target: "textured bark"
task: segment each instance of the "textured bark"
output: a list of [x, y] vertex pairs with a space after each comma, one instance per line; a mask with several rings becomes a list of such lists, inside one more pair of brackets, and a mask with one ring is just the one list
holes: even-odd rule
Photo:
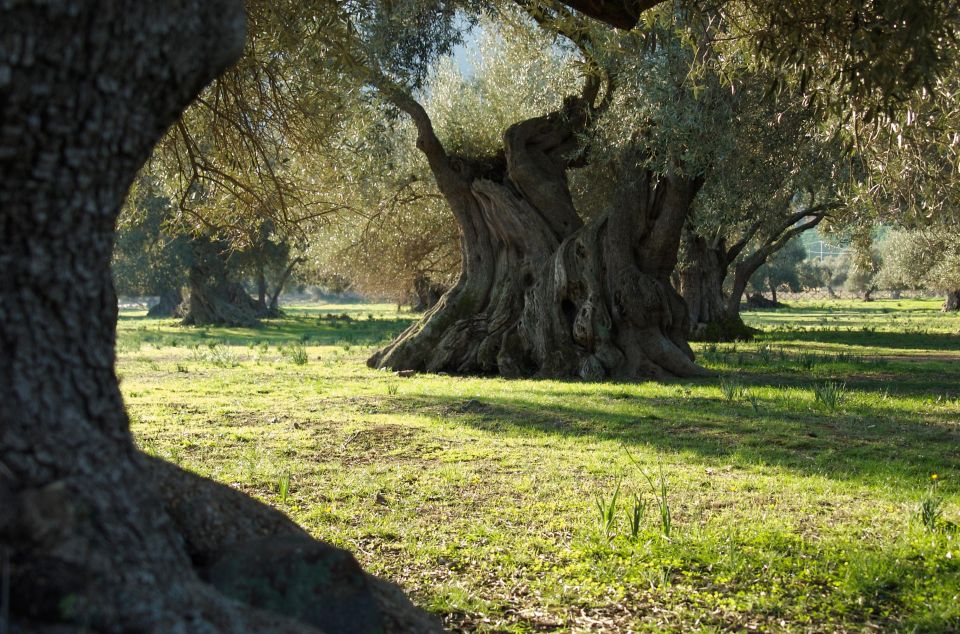
[[696, 365], [686, 340], [689, 328], [685, 305], [670, 283], [670, 276], [676, 264], [681, 229], [700, 183], [668, 174], [656, 181], [649, 171], [636, 178], [622, 173], [623, 192], [614, 206], [563, 241], [526, 294], [521, 321], [506, 340], [502, 355], [503, 370], [513, 373], [535, 368], [538, 376], [562, 377], [575, 376], [589, 380], [654, 378], [707, 375], [706, 371]]
[[148, 310], [147, 317], [152, 318], [160, 318], [179, 317], [181, 306], [183, 303], [183, 296], [180, 288], [170, 288], [161, 290], [158, 303]]
[[960, 290], [955, 290], [947, 293], [942, 311], [960, 311]]
[[443, 285], [437, 283], [422, 275], [418, 275], [414, 280], [413, 285], [413, 292], [417, 302], [412, 307], [413, 312], [423, 312], [431, 308], [436, 305], [447, 290]]
[[577, 135], [587, 120], [597, 86], [588, 84], [582, 97], [568, 99], [562, 111], [514, 124], [505, 132], [503, 166], [483, 172], [463, 160], [452, 160], [444, 151], [423, 108], [404, 95], [389, 94], [412, 117], [419, 131], [418, 146], [424, 153], [460, 227], [462, 267], [457, 283], [424, 317], [368, 361], [372, 367], [460, 373], [630, 379], [703, 374], [686, 343], [686, 309], [668, 281], [676, 262], [680, 233], [700, 182], [669, 175], [656, 180], [651, 173], [637, 168], [636, 155], [623, 162], [622, 194], [616, 204], [585, 226], [572, 201], [565, 173], [576, 161]]
[[196, 326], [211, 325], [220, 325], [242, 327], [252, 327], [259, 324], [259, 318], [268, 316], [269, 312], [265, 303], [260, 303], [249, 295], [240, 282], [232, 279], [227, 245], [204, 238], [198, 238], [193, 241], [193, 255], [188, 277], [189, 295], [183, 307], [183, 324]]
[[296, 267], [306, 261], [305, 258], [299, 257], [290, 261], [278, 280], [274, 290], [270, 297], [269, 303], [267, 306], [268, 316], [275, 317], [280, 316], [279, 301], [279, 296]]
[[[116, 303], [109, 269], [115, 220], [126, 191], [157, 139], [202, 86], [242, 51], [242, 4], [233, 0], [176, 0], [93, 2], [23, 0], [0, 3], [0, 243], [0, 348], [5, 353], [0, 373], [0, 549], [9, 553], [12, 631], [77, 632], [317, 632], [316, 627], [230, 599], [198, 576], [196, 565], [213, 553], [237, 547], [255, 535], [297, 531], [285, 517], [235, 492], [144, 456], [134, 446], [114, 371]], [[373, 591], [381, 605], [405, 611], [394, 589], [374, 583]]]
[[749, 340], [754, 336], [754, 330], [744, 324], [739, 314], [739, 302], [732, 313], [729, 301], [724, 297], [723, 286], [731, 265], [755, 233], [751, 228], [738, 243], [727, 249], [723, 239], [709, 241], [689, 230], [685, 237], [684, 260], [680, 267], [679, 290], [687, 306], [691, 329], [691, 339], [704, 341], [720, 341]]
[[684, 259], [679, 268], [679, 291], [687, 305], [689, 318], [692, 325], [717, 321], [723, 319], [726, 313], [726, 303], [723, 296], [723, 282], [726, 277], [729, 263], [726, 259], [726, 251], [723, 239], [711, 244], [703, 237], [688, 232], [685, 238]]

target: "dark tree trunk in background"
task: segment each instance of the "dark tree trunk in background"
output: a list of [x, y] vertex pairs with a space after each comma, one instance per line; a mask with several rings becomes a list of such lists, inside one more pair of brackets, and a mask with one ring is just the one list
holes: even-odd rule
[[268, 307], [267, 304], [267, 281], [263, 266], [261, 263], [258, 267], [257, 276], [257, 285], [258, 297], [257, 302], [260, 309], [266, 311]]
[[616, 205], [584, 225], [573, 204], [565, 176], [595, 93], [588, 84], [584, 97], [568, 100], [563, 111], [517, 123], [504, 132], [504, 165], [487, 171], [447, 156], [421, 106], [404, 95], [389, 93], [418, 127], [418, 142], [461, 229], [462, 270], [456, 283], [424, 317], [369, 360], [371, 367], [437, 372], [623, 379], [702, 375], [686, 342], [687, 318], [683, 303], [668, 281], [676, 260], [681, 229], [700, 183], [669, 175], [659, 179], [635, 166], [637, 157], [624, 168], [624, 190]]
[[943, 309], [945, 311], [960, 311], [960, 290], [955, 290], [947, 293]]
[[691, 339], [707, 341], [728, 341], [749, 339], [753, 337], [754, 331], [743, 323], [739, 313], [739, 300], [734, 309], [724, 296], [723, 287], [731, 263], [739, 254], [753, 233], [749, 233], [742, 240], [728, 250], [723, 239], [711, 241], [688, 230], [685, 237], [684, 258], [679, 271], [679, 291], [687, 306], [691, 330]]
[[775, 305], [779, 303], [777, 297], [777, 291], [776, 284], [774, 284], [772, 280], [768, 280], [768, 284], [770, 289], [771, 295], [771, 300], [773, 303]]
[[180, 312], [183, 301], [183, 296], [180, 288], [167, 288], [160, 291], [158, 303], [149, 309], [146, 317], [153, 318], [165, 318], [182, 316]]
[[[817, 226], [830, 211], [841, 207], [838, 203], [828, 202], [803, 209], [788, 216], [762, 239], [756, 249], [739, 260], [734, 267], [734, 277], [730, 294], [727, 299], [726, 313], [729, 319], [734, 319], [742, 323], [740, 315], [741, 302], [751, 278], [764, 263], [781, 249], [792, 239], [798, 235]], [[757, 222], [747, 230], [738, 245], [739, 249], [733, 257], [728, 257], [728, 262], [732, 262], [761, 227]], [[778, 305], [775, 288], [771, 282], [772, 302], [774, 307]]]
[[[141, 454], [134, 445], [113, 366], [117, 305], [109, 272], [114, 224], [127, 189], [158, 138], [205, 83], [240, 54], [242, 46], [242, 4], [231, 0], [77, 1], [21, 0], [0, 3], [0, 254], [0, 425], [0, 549], [9, 555], [10, 623], [13, 632], [317, 632], [297, 616], [321, 626], [336, 624], [328, 612], [288, 607], [286, 616], [268, 610], [273, 606], [250, 600], [216, 579], [217, 567], [238, 561], [254, 583], [303, 561], [336, 560], [339, 576], [328, 567], [310, 580], [286, 580], [288, 589], [313, 596], [311, 602], [357, 614], [357, 623], [370, 623], [369, 586], [379, 604], [402, 617], [417, 618], [394, 589], [364, 577], [348, 554], [313, 541], [283, 515], [231, 489]], [[272, 564], [260, 563], [268, 535], [276, 555]], [[211, 584], [201, 580], [198, 567], [206, 568]], [[413, 631], [415, 626], [405, 622], [399, 631]]]
[[270, 297], [269, 305], [267, 306], [268, 316], [273, 317], [277, 317], [281, 315], [279, 307], [279, 296], [296, 267], [306, 261], [304, 257], [298, 257], [290, 261], [278, 280], [274, 291]]
[[423, 312], [430, 309], [437, 304], [447, 289], [442, 285], [432, 281], [424, 275], [417, 275], [414, 280], [413, 285], [413, 289], [416, 302], [412, 307], [413, 312]]
[[239, 281], [232, 279], [227, 244], [199, 237], [193, 241], [192, 260], [188, 277], [189, 296], [184, 303], [183, 324], [195, 326], [216, 325], [243, 327], [252, 327], [259, 324], [259, 318], [267, 316], [266, 304], [259, 303], [250, 296]]

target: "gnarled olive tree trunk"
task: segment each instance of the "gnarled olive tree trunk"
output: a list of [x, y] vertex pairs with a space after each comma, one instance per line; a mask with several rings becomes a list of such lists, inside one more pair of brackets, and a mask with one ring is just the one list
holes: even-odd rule
[[192, 243], [192, 259], [188, 275], [188, 286], [189, 294], [182, 308], [183, 324], [196, 326], [215, 325], [250, 327], [258, 325], [260, 318], [268, 316], [266, 303], [261, 304], [250, 296], [240, 282], [231, 275], [227, 244], [203, 237], [196, 237]]
[[461, 229], [462, 270], [457, 282], [424, 317], [368, 361], [372, 367], [465, 373], [495, 373], [505, 375], [630, 379], [703, 374], [686, 343], [686, 310], [668, 280], [675, 265], [680, 232], [700, 181], [669, 175], [658, 179], [632, 162], [623, 163], [625, 192], [611, 209], [598, 213], [586, 226], [574, 206], [565, 173], [576, 162], [577, 133], [584, 128], [598, 86], [588, 84], [582, 97], [567, 100], [562, 111], [514, 124], [505, 132], [502, 166], [484, 172], [464, 160], [447, 156], [422, 106], [388, 87], [384, 90], [411, 116], [418, 129], [418, 142]]
[[[752, 338], [756, 331], [743, 323], [740, 313], [741, 303], [750, 279], [763, 264], [796, 236], [818, 225], [829, 211], [838, 207], [838, 203], [825, 203], [808, 207], [789, 214], [776, 223], [755, 222], [745, 229], [736, 242], [728, 248], [723, 237], [708, 240], [688, 228], [685, 236], [682, 262], [679, 268], [679, 290], [687, 306], [690, 320], [692, 338], [710, 341], [727, 341]], [[724, 286], [732, 266], [733, 277], [729, 293], [725, 295]]]
[[647, 170], [638, 175], [622, 169], [620, 198], [607, 210], [565, 239], [549, 258], [525, 296], [523, 312], [514, 336], [506, 341], [504, 356], [513, 360], [513, 367], [533, 369], [537, 375], [557, 377], [576, 376], [589, 380], [653, 378], [706, 375], [706, 371], [693, 363], [693, 354], [686, 342], [689, 327], [684, 303], [670, 283], [670, 276], [676, 264], [681, 229], [700, 181], [667, 174], [657, 179]]
[[148, 310], [147, 317], [154, 318], [161, 318], [176, 317], [180, 316], [180, 310], [183, 303], [183, 296], [180, 288], [162, 288], [159, 294], [159, 301]]
[[[0, 260], [0, 449], [0, 548], [6, 560], [3, 585], [10, 594], [9, 624], [15, 632], [319, 632], [325, 627], [347, 631], [378, 631], [379, 609], [401, 631], [415, 631], [417, 615], [394, 589], [365, 577], [349, 554], [313, 541], [285, 516], [235, 491], [142, 454], [135, 448], [113, 366], [117, 304], [109, 274], [114, 224], [126, 191], [157, 139], [204, 84], [240, 54], [243, 40], [243, 6], [236, 0], [73, 1], [23, 0], [0, 3]], [[228, 583], [237, 566], [245, 578], [269, 591], [256, 597]]]
[[960, 290], [955, 290], [947, 292], [943, 308], [943, 311], [960, 311]]
[[742, 294], [742, 288], [735, 302], [725, 296], [723, 287], [731, 264], [741, 252], [752, 234], [727, 249], [723, 238], [710, 241], [687, 230], [684, 242], [683, 256], [679, 269], [679, 280], [678, 289], [686, 304], [691, 326], [691, 338], [704, 341], [726, 341], [751, 339], [754, 331], [743, 323], [739, 313], [739, 298]]

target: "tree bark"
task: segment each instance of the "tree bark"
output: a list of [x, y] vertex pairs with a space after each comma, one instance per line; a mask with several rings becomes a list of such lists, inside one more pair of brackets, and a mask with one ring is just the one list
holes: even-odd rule
[[687, 306], [691, 329], [691, 339], [704, 341], [720, 341], [749, 340], [754, 336], [754, 330], [744, 324], [739, 313], [739, 301], [734, 312], [724, 295], [723, 286], [731, 264], [754, 234], [756, 229], [752, 228], [734, 245], [728, 250], [723, 239], [709, 241], [691, 231], [687, 232], [683, 252], [684, 256], [679, 275], [679, 291]]
[[424, 275], [417, 274], [413, 282], [413, 293], [417, 303], [412, 306], [413, 312], [423, 312], [430, 309], [437, 304], [447, 289], [442, 285], [432, 281]]
[[942, 311], [960, 311], [960, 290], [955, 290], [947, 293]]
[[261, 261], [258, 267], [257, 274], [257, 283], [258, 297], [257, 302], [260, 309], [266, 311], [268, 307], [267, 302], [267, 283], [263, 265]]
[[418, 142], [458, 223], [461, 235], [462, 271], [456, 283], [422, 319], [369, 359], [370, 366], [398, 370], [531, 376], [631, 379], [702, 375], [685, 340], [687, 328], [686, 308], [668, 281], [676, 262], [681, 229], [701, 181], [668, 174], [658, 179], [637, 166], [636, 155], [615, 168], [624, 171], [624, 190], [616, 204], [585, 226], [572, 201], [565, 174], [578, 148], [576, 135], [586, 122], [597, 88], [588, 84], [582, 97], [568, 99], [562, 111], [514, 124], [504, 134], [503, 165], [484, 171], [467, 161], [448, 158], [423, 108], [406, 95], [383, 88], [412, 118], [418, 129]]
[[[203, 86], [242, 52], [243, 6], [235, 0], [176, 0], [96, 2], [22, 0], [0, 3], [0, 229], [0, 347], [5, 355], [0, 371], [0, 550], [10, 554], [10, 616], [13, 632], [319, 632], [327, 624], [311, 619], [316, 613], [293, 611], [294, 619], [232, 599], [199, 577], [198, 568], [230, 551], [255, 562], [241, 547], [255, 538], [281, 534], [288, 547], [277, 557], [288, 562], [307, 547], [328, 548], [308, 538], [284, 516], [228, 488], [142, 455], [134, 444], [113, 368], [117, 306], [109, 271], [115, 222], [126, 191], [157, 139]], [[401, 615], [386, 622], [404, 628], [418, 617], [392, 588], [366, 579], [355, 567], [344, 566], [343, 578], [355, 595], [333, 588], [314, 597], [345, 605], [362, 595], [365, 582], [380, 608]], [[352, 562], [344, 552], [328, 549], [331, 556]]]
[[182, 324], [194, 326], [214, 325], [240, 327], [253, 327], [259, 325], [259, 318], [267, 316], [267, 308], [249, 295], [240, 282], [232, 278], [230, 270], [230, 256], [226, 253], [228, 245], [203, 237], [193, 239], [193, 255], [188, 277], [189, 296], [184, 304]]
[[[589, 380], [703, 376], [709, 374], [693, 362], [693, 354], [686, 341], [689, 329], [686, 306], [669, 281], [676, 263], [682, 227], [699, 186], [699, 180], [670, 175], [657, 178], [647, 170], [637, 178], [626, 165], [621, 174], [622, 192], [613, 207], [567, 237], [550, 257], [526, 295], [521, 320], [506, 341], [502, 353], [505, 369], [517, 374], [532, 367], [538, 376], [559, 377], [574, 376]], [[636, 160], [627, 158], [628, 166]]]
[[159, 297], [159, 302], [148, 310], [147, 317], [152, 318], [165, 318], [182, 316], [179, 313], [183, 300], [183, 296], [180, 288], [166, 288], [161, 290]]
[[267, 308], [269, 316], [273, 317], [280, 316], [279, 301], [279, 297], [288, 280], [297, 266], [304, 262], [306, 258], [298, 257], [290, 261], [278, 280], [275, 288], [270, 298], [269, 304]]

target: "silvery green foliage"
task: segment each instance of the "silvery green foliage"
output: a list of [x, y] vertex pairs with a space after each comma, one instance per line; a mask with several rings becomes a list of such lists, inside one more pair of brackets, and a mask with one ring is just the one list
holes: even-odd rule
[[867, 177], [858, 195], [865, 209], [892, 221], [909, 226], [946, 224], [957, 221], [960, 207], [960, 69], [955, 69], [950, 75], [934, 80], [932, 85], [916, 94], [906, 104], [905, 111], [889, 124], [864, 126], [859, 132], [860, 141], [858, 148], [867, 172]]
[[716, 72], [693, 73], [692, 68], [697, 58], [696, 30], [685, 23], [685, 16], [662, 10], [653, 12], [645, 30], [620, 36], [615, 48], [608, 44], [600, 49], [605, 53], [604, 62], [612, 73], [615, 89], [609, 109], [597, 124], [601, 142], [595, 145], [598, 151], [618, 152], [626, 148], [639, 148], [642, 156], [655, 172], [676, 171], [692, 174], [701, 174], [733, 148], [733, 137], [729, 132], [729, 124], [735, 115], [739, 95], [724, 84]]
[[456, 61], [449, 57], [439, 63], [424, 93], [423, 102], [446, 149], [450, 154], [477, 160], [493, 160], [503, 149], [502, 135], [509, 126], [517, 122], [557, 110], [565, 97], [577, 93], [582, 83], [579, 55], [563, 42], [550, 37], [515, 10], [505, 10], [497, 16], [486, 15], [480, 20], [471, 46], [462, 60], [469, 64], [466, 75]]
[[910, 230], [898, 229], [889, 232], [881, 248], [883, 261], [879, 275], [882, 284], [891, 288], [923, 288], [935, 291], [941, 290], [952, 291], [960, 288], [960, 229], [952, 225], [941, 224], [934, 226]]
[[434, 62], [451, 53], [455, 46], [463, 42], [464, 35], [474, 25], [482, 3], [477, 0], [357, 0], [345, 4], [351, 26], [358, 36], [367, 59], [378, 66], [378, 70], [397, 84], [411, 90], [422, 88], [428, 78]]

